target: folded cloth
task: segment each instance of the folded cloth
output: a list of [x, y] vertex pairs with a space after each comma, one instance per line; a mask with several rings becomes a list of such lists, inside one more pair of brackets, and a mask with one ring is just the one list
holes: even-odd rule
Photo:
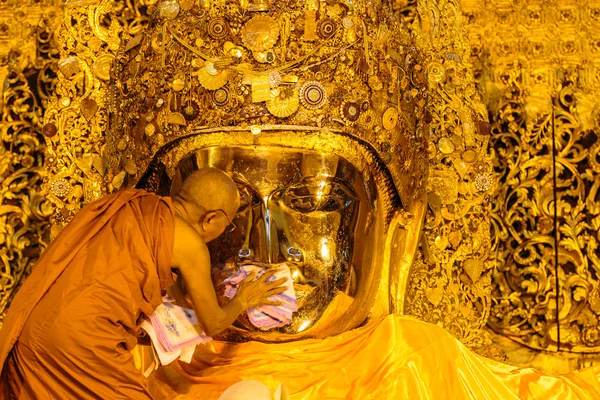
[[144, 319], [141, 324], [141, 328], [146, 331], [152, 342], [152, 347], [154, 359], [154, 363], [143, 373], [147, 377], [154, 370], [155, 370], [161, 365], [167, 365], [178, 359], [187, 363], [191, 362], [196, 345], [194, 344], [184, 348], [171, 351], [168, 351], [162, 346], [152, 325], [147, 319]]
[[265, 273], [272, 273], [272, 276], [267, 279], [266, 283], [282, 278], [286, 279], [285, 284], [286, 290], [281, 294], [269, 297], [270, 300], [282, 302], [281, 306], [266, 305], [248, 309], [247, 314], [251, 323], [258, 328], [262, 330], [268, 330], [273, 328], [282, 327], [291, 323], [293, 313], [298, 310], [292, 279], [289, 267], [285, 264], [269, 267], [248, 264], [241, 266], [235, 274], [225, 279], [225, 296], [229, 298], [233, 298], [237, 291], [239, 284], [253, 271], [257, 271], [256, 279]]
[[167, 301], [157, 307], [154, 312], [150, 317], [150, 321], [154, 329], [161, 344], [166, 351], [171, 351], [181, 349], [191, 345], [204, 344], [212, 339], [205, 335], [199, 326], [194, 311], [171, 303]]
[[169, 298], [163, 298], [163, 304], [157, 307], [153, 314], [142, 321], [141, 328], [147, 332], [152, 342], [155, 356], [162, 365], [167, 365], [177, 359], [190, 363], [196, 344], [205, 344], [212, 340], [210, 337], [206, 336], [198, 325], [194, 310], [181, 307], [171, 303]]

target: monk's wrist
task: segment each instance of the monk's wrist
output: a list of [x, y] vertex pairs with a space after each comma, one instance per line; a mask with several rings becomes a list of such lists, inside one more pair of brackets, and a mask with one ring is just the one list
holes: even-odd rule
[[237, 293], [239, 294], [235, 296], [232, 301], [237, 301], [238, 305], [241, 310], [240, 313], [246, 310], [248, 307], [247, 301], [245, 297], [241, 293]]

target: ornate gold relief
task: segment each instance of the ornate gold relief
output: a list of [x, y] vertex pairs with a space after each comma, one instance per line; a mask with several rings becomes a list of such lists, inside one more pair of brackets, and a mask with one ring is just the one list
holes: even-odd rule
[[495, 195], [492, 229], [495, 259], [493, 302], [489, 324], [494, 330], [535, 349], [586, 352], [600, 352], [598, 262], [600, 231], [598, 202], [600, 129], [598, 91], [600, 87], [600, 2], [506, 2], [489, 4], [479, 1], [462, 2], [472, 49], [471, 63], [493, 120], [494, 168], [502, 177]]
[[0, 161], [0, 324], [13, 295], [29, 272], [32, 264], [49, 242], [48, 218], [52, 212], [51, 206], [46, 200], [40, 186], [45, 173], [45, 143], [41, 134], [42, 128], [41, 121], [44, 107], [53, 89], [57, 54], [53, 33], [56, 27], [56, 17], [61, 13], [56, 1], [28, 2], [10, 2], [0, 5], [0, 78], [3, 82], [1, 102]]
[[114, 98], [109, 93], [110, 70], [121, 43], [140, 32], [147, 22], [146, 10], [154, 1], [116, 2], [106, 0], [93, 2], [70, 1], [65, 4], [61, 27], [58, 31], [58, 44], [61, 51], [55, 95], [46, 110], [44, 117], [44, 129], [52, 135], [47, 135], [49, 162], [46, 166], [50, 177], [44, 187], [57, 210], [52, 219], [52, 234], [57, 234], [65, 223], [85, 204], [95, 200], [112, 189], [118, 179], [106, 174], [109, 168], [106, 156], [105, 133], [108, 128], [108, 111], [114, 108]]
[[425, 134], [430, 163], [428, 187], [428, 212], [424, 224], [420, 250], [421, 256], [413, 267], [406, 297], [406, 312], [424, 320], [444, 326], [465, 343], [483, 353], [494, 355], [486, 348], [491, 341], [482, 330], [487, 321], [490, 308], [490, 276], [493, 265], [488, 259], [491, 246], [489, 232], [489, 212], [495, 181], [488, 149], [489, 133], [486, 111], [477, 92], [467, 61], [469, 50], [462, 28], [460, 6], [454, 1], [424, 1], [417, 4], [417, 21], [421, 30], [417, 43], [428, 57], [422, 71], [413, 71], [412, 79], [421, 80], [428, 85], [428, 123]]

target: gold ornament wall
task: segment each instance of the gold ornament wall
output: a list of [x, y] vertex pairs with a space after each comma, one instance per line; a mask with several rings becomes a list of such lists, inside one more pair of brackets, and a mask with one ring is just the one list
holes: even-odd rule
[[43, 111], [49, 99], [53, 94], [56, 76], [54, 66], [59, 55], [54, 36], [61, 10], [59, 1], [15, 1], [2, 2], [0, 6], [0, 80], [3, 84], [0, 105], [2, 114], [0, 133], [0, 324], [11, 298], [29, 272], [31, 267], [49, 240], [48, 220], [52, 210], [40, 185], [47, 174], [45, 167], [45, 142], [41, 134]]
[[459, 3], [451, 1], [430, 1], [417, 3], [415, 22], [421, 26], [418, 44], [428, 56], [427, 71], [429, 90], [428, 108], [431, 120], [427, 136], [430, 162], [428, 189], [429, 211], [424, 226], [420, 260], [414, 265], [407, 295], [407, 313], [443, 326], [466, 343], [484, 353], [490, 355], [489, 340], [481, 329], [486, 323], [489, 313], [492, 264], [488, 260], [490, 247], [489, 226], [489, 207], [495, 182], [488, 153], [489, 129], [486, 113], [473, 82], [471, 72], [466, 63], [470, 48], [464, 37]]
[[598, 91], [600, 87], [600, 1], [504, 1], [500, 2], [464, 1], [462, 5], [472, 50], [470, 61], [493, 122], [492, 145], [494, 149], [494, 168], [500, 175], [500, 184], [495, 194], [492, 229], [495, 271], [492, 309], [489, 324], [492, 329], [534, 349], [591, 352], [600, 352], [600, 332], [597, 325], [600, 312], [599, 272], [600, 268], [600, 214], [598, 190], [600, 186], [599, 150], [600, 136]]

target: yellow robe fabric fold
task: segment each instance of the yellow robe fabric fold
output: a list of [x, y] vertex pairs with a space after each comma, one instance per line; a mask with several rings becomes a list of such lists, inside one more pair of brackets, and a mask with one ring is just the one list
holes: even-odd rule
[[334, 337], [278, 344], [213, 342], [211, 346], [198, 347], [192, 364], [179, 363], [158, 371], [151, 386], [157, 398], [216, 399], [229, 386], [241, 380], [258, 380], [271, 387], [281, 382], [288, 386], [293, 400], [357, 399], [361, 400], [380, 399], [478, 399], [544, 399], [600, 399], [599, 369], [589, 369], [558, 377], [546, 376], [532, 369], [520, 369], [481, 357], [471, 352], [444, 329], [406, 316], [391, 315], [362, 327]]

